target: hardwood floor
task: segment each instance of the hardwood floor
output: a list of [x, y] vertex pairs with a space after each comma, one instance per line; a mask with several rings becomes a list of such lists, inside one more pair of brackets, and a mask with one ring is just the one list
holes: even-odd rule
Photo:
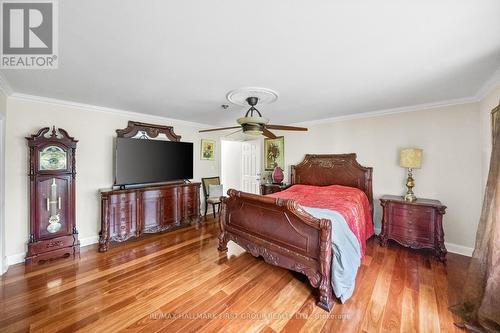
[[338, 304], [328, 313], [316, 306], [313, 290], [300, 275], [270, 265], [249, 255], [230, 241], [228, 254], [217, 252], [218, 225], [211, 219], [199, 227], [192, 227], [165, 234], [149, 236], [135, 241], [112, 245], [108, 253], [98, 253], [95, 245], [82, 248], [81, 260], [65, 259], [28, 269], [23, 265], [13, 266], [1, 279], [0, 332], [73, 332], [77, 331], [94, 332], [296, 332], [448, 332], [460, 331], [453, 325], [453, 317], [447, 306], [456, 302], [467, 264], [467, 258], [449, 253], [447, 267], [425, 254], [408, 250], [393, 244], [386, 248], [381, 247], [373, 239], [369, 241], [366, 260], [358, 272], [355, 295], [345, 304]]

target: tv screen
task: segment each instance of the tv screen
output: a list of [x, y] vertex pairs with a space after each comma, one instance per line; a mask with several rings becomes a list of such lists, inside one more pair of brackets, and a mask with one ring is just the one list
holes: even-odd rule
[[115, 185], [128, 185], [154, 183], [193, 178], [193, 143], [141, 139], [117, 138], [116, 145], [115, 172]]

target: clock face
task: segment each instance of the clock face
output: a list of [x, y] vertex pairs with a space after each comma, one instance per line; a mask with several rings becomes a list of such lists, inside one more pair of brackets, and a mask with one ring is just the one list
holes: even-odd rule
[[65, 170], [67, 167], [67, 155], [66, 151], [61, 148], [57, 146], [49, 146], [41, 150], [39, 154], [39, 170]]

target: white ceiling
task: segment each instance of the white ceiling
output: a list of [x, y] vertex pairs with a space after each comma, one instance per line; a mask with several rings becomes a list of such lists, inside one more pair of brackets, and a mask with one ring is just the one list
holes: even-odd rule
[[288, 1], [240, 0], [127, 1], [121, 0], [59, 1], [60, 30], [59, 39], [59, 70], [2, 70], [3, 75], [15, 92], [121, 109], [216, 125], [231, 124], [244, 110], [236, 105], [224, 110], [219, 106], [226, 103], [225, 94], [230, 90], [245, 86], [260, 86], [279, 91], [280, 100], [259, 110], [274, 123], [290, 123], [462, 98], [473, 96], [500, 66], [500, 0], [384, 0], [374, 1], [342, 0]]

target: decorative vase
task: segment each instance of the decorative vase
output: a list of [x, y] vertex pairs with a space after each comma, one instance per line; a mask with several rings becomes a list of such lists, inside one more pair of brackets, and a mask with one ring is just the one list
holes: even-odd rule
[[277, 184], [281, 184], [284, 178], [283, 168], [282, 170], [279, 166], [275, 166], [275, 167], [272, 173], [272, 178], [274, 183]]

